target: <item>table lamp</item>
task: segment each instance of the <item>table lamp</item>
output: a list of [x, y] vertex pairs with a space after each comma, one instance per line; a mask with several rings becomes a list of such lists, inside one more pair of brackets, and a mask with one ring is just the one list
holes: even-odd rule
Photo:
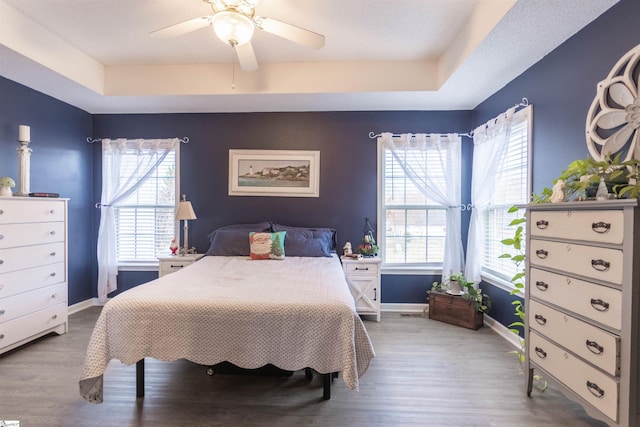
[[184, 220], [183, 231], [184, 236], [183, 253], [187, 254], [189, 249], [188, 240], [188, 220], [193, 220], [197, 218], [190, 201], [185, 200], [187, 195], [183, 194], [177, 210], [175, 220]]

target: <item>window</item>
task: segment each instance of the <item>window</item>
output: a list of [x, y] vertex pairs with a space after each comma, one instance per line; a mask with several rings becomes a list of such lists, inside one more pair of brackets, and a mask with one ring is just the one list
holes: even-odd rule
[[[140, 187], [114, 207], [116, 226], [117, 265], [153, 263], [157, 263], [157, 258], [168, 251], [171, 241], [176, 235], [176, 227], [175, 216], [178, 158], [179, 143], [173, 148]], [[120, 180], [124, 180], [131, 176], [140, 179], [139, 172], [135, 170], [138, 164], [136, 150], [124, 150], [121, 154]], [[162, 152], [152, 154], [151, 162], [160, 160]]]
[[[420, 190], [420, 186], [427, 182], [444, 189], [446, 180], [460, 180], [460, 166], [455, 164], [456, 155], [451, 153], [458, 150], [432, 148], [428, 149], [395, 150], [395, 155], [393, 150], [380, 145], [380, 207], [378, 236], [384, 266], [388, 269], [410, 270], [441, 269], [444, 256], [447, 221], [447, 211], [446, 207], [430, 198]], [[408, 176], [401, 162], [412, 171], [413, 176]]]
[[512, 125], [504, 157], [498, 166], [497, 175], [497, 187], [484, 218], [484, 237], [485, 247], [482, 272], [508, 282], [523, 266], [516, 266], [514, 262], [508, 259], [502, 259], [498, 257], [509, 250], [500, 241], [514, 236], [514, 227], [509, 225], [511, 221], [524, 215], [524, 210], [521, 209], [514, 213], [508, 213], [509, 208], [515, 205], [528, 203], [530, 198], [529, 165], [529, 151], [531, 135], [532, 107], [528, 107], [516, 113], [516, 119]]

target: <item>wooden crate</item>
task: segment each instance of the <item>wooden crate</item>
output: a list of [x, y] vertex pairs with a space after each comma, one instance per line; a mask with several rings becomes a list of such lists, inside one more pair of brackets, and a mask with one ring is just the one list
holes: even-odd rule
[[476, 310], [473, 301], [466, 299], [461, 296], [456, 296], [441, 292], [429, 292], [429, 318], [458, 326], [476, 330], [483, 326], [483, 313]]

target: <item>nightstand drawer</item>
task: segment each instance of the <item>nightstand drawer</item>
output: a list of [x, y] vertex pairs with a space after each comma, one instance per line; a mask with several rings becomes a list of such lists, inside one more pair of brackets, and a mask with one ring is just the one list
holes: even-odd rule
[[182, 269], [192, 264], [202, 258], [205, 254], [189, 254], [182, 256], [176, 256], [161, 258], [159, 258], [159, 268], [158, 272], [160, 277]]
[[371, 263], [364, 261], [360, 261], [346, 264], [345, 270], [347, 275], [377, 275], [378, 273], [379, 263]]

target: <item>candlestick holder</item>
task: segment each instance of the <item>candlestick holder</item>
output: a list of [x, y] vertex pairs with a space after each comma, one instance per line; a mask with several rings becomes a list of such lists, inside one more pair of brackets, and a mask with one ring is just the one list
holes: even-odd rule
[[18, 156], [18, 189], [15, 195], [20, 196], [28, 196], [30, 192], [30, 158], [32, 151], [28, 146], [30, 142], [30, 130], [29, 126], [21, 125], [19, 128], [19, 136], [18, 141], [20, 145], [16, 149]]

